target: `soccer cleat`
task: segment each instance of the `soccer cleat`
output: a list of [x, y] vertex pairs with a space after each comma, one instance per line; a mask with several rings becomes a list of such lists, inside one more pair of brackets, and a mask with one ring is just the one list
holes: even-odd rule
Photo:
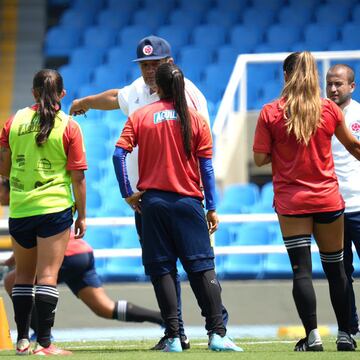
[[51, 344], [47, 347], [46, 348], [41, 346], [39, 343], [36, 343], [33, 351], [33, 355], [47, 356], [58, 355], [62, 355], [62, 356], [67, 355], [71, 355], [74, 354], [70, 351], [58, 348], [55, 345]]
[[355, 351], [356, 345], [356, 343], [354, 339], [347, 333], [342, 331], [338, 331], [337, 340], [336, 339], [337, 349], [339, 351]]
[[27, 339], [19, 339], [21, 340], [17, 341], [16, 350], [16, 355], [21, 355], [19, 356], [26, 355], [31, 355], [32, 353], [30, 346], [30, 341]]
[[161, 350], [164, 352], [181, 352], [183, 351], [181, 345], [180, 339], [178, 338], [167, 338], [165, 341], [165, 345], [163, 349]]
[[294, 351], [323, 351], [323, 348], [321, 338], [318, 329], [314, 329], [309, 333], [308, 337], [299, 340], [295, 346]]
[[[166, 334], [165, 336], [162, 337], [157, 344], [152, 347], [151, 350], [163, 350], [165, 347], [165, 343], [168, 338]], [[180, 338], [181, 346], [183, 350], [187, 350], [190, 349], [190, 342], [186, 335], [181, 335]]]
[[221, 337], [221, 336], [217, 334], [213, 334], [210, 336], [208, 348], [211, 350], [216, 351], [229, 351], [242, 352], [243, 350], [242, 348], [237, 346], [228, 336]]

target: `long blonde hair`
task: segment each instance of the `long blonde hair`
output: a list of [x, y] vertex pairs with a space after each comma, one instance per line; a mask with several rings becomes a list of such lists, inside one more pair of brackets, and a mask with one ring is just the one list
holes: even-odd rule
[[322, 105], [317, 67], [315, 59], [310, 52], [305, 51], [300, 53], [296, 52], [289, 55], [285, 60], [283, 64], [283, 69], [286, 75], [286, 81], [283, 89], [281, 95], [285, 100], [283, 108], [288, 134], [294, 134], [298, 142], [303, 142], [306, 146], [309, 142], [311, 137], [316, 131], [321, 122], [321, 109]]

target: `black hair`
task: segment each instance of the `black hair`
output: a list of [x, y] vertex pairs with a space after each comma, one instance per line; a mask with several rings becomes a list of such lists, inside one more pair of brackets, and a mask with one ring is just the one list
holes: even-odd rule
[[36, 136], [36, 142], [39, 147], [46, 142], [54, 126], [56, 114], [61, 108], [60, 100], [63, 89], [63, 80], [60, 74], [56, 70], [48, 69], [43, 69], [36, 73], [33, 79], [33, 89], [35, 98], [39, 106], [37, 113], [34, 116], [33, 121], [39, 117], [39, 130]]
[[185, 85], [183, 73], [177, 66], [171, 63], [163, 63], [158, 68], [156, 72], [156, 85], [162, 90], [164, 98], [170, 98], [173, 100], [173, 104], [180, 120], [181, 130], [185, 152], [188, 158], [191, 156], [191, 139], [192, 135], [191, 120], [187, 104], [185, 93]]
[[328, 71], [328, 73], [330, 73], [339, 69], [344, 69], [347, 71], [348, 83], [350, 84], [354, 82], [355, 80], [355, 70], [350, 66], [346, 64], [340, 63], [338, 64], [332, 65]]

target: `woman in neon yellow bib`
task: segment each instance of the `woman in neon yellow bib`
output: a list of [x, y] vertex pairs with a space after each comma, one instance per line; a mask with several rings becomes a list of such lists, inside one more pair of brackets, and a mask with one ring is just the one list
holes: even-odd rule
[[[0, 174], [10, 178], [9, 231], [12, 239], [15, 258], [17, 266], [15, 283], [12, 293], [12, 298], [18, 335], [16, 352], [20, 355], [34, 354], [39, 355], [67, 355], [72, 352], [60, 349], [51, 344], [51, 328], [54, 322], [59, 293], [56, 287], [58, 273], [70, 235], [70, 228], [73, 222], [73, 208], [77, 209], [77, 218], [75, 222], [75, 237], [82, 237], [86, 231], [85, 216], [85, 199], [86, 189], [84, 171], [87, 167], [83, 142], [79, 125], [62, 111], [60, 100], [65, 94], [62, 77], [57, 71], [44, 69], [34, 75], [32, 90], [36, 104], [20, 110], [5, 123], [0, 139]], [[30, 349], [29, 334], [30, 313], [34, 305], [39, 315], [39, 327], [37, 340], [34, 349]]]

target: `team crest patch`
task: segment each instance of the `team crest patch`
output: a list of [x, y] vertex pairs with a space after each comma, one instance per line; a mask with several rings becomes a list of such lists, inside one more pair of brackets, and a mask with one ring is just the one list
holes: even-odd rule
[[153, 47], [151, 45], [147, 45], [143, 47], [143, 53], [148, 56], [152, 54], [153, 52]]
[[359, 140], [360, 140], [360, 120], [358, 120], [354, 121], [354, 122], [350, 124], [350, 129], [353, 135]]
[[154, 114], [154, 124], [158, 124], [165, 121], [173, 120], [177, 120], [177, 114], [175, 110], [163, 110], [165, 111], [161, 111]]

